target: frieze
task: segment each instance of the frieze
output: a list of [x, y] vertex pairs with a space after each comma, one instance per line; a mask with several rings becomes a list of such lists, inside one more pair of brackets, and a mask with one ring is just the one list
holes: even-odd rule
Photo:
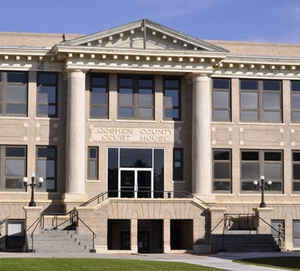
[[90, 127], [90, 142], [122, 142], [157, 143], [181, 143], [180, 133], [181, 127], [175, 129], [165, 128], [130, 128], [98, 127]]

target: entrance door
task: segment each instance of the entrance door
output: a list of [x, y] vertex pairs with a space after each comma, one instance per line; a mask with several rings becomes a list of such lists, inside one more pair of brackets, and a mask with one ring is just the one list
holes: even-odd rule
[[142, 231], [138, 233], [138, 252], [141, 253], [149, 253], [150, 251], [150, 235], [149, 231]]
[[121, 168], [120, 171], [120, 186], [119, 197], [128, 198], [149, 198], [153, 197], [153, 186], [152, 169], [141, 169], [137, 168], [135, 169]]

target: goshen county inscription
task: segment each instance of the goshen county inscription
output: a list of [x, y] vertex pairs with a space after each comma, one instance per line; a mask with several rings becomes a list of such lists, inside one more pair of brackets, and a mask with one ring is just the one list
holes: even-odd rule
[[174, 135], [174, 129], [162, 128], [117, 128], [95, 127], [90, 127], [90, 141], [95, 142], [132, 142], [155, 143], [174, 143], [175, 140]]

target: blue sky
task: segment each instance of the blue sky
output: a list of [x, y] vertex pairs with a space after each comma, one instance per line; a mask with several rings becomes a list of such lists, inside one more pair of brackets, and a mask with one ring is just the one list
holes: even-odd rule
[[0, 31], [15, 32], [79, 33], [86, 34], [96, 32], [143, 18], [147, 18], [180, 31], [202, 39], [235, 40], [300, 43], [300, 0], [53, 0], [49, 1], [43, 0], [10, 0], [1, 2]]

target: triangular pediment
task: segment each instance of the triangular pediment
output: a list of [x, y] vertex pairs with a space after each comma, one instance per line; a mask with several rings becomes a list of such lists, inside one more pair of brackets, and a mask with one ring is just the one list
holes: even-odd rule
[[216, 52], [227, 52], [225, 49], [210, 43], [192, 37], [146, 19], [141, 20], [124, 25], [107, 30], [87, 35], [61, 43], [61, 45], [74, 46], [82, 46], [106, 48], [136, 49], [159, 50], [194, 50]]

